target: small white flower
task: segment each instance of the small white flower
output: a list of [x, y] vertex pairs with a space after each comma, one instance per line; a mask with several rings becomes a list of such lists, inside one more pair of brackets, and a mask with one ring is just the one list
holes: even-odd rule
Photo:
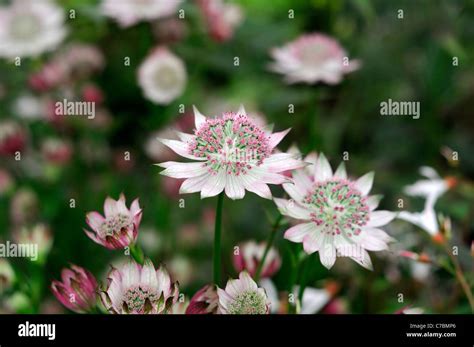
[[347, 54], [337, 41], [330, 37], [319, 33], [313, 33], [304, 35], [291, 42], [287, 43], [282, 47], [272, 49], [271, 54], [275, 61], [269, 68], [273, 71], [285, 75], [286, 82], [291, 83], [303, 82], [310, 84], [316, 83], [320, 81], [331, 85], [339, 83], [342, 79], [344, 75], [357, 69], [360, 65], [358, 61], [349, 61]]
[[102, 5], [102, 11], [104, 15], [113, 18], [123, 27], [127, 27], [135, 24], [141, 21], [150, 21], [159, 18], [170, 16], [177, 13], [178, 6], [183, 0], [103, 0]]
[[138, 72], [138, 82], [146, 98], [158, 104], [168, 104], [174, 100], [182, 94], [185, 88], [187, 80], [187, 76], [185, 66], [182, 60], [167, 49], [163, 47], [158, 47], [152, 54], [148, 56], [140, 66]]
[[63, 40], [66, 35], [67, 31], [64, 25], [65, 16], [63, 10], [48, 0], [14, 0], [11, 6], [5, 7], [0, 7], [0, 57], [13, 58], [18, 56], [21, 57], [36, 56], [46, 51], [53, 50]]

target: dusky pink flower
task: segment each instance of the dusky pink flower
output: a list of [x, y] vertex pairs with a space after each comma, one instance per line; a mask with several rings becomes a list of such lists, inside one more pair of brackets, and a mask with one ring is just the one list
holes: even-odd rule
[[22, 57], [37, 56], [43, 52], [53, 50], [62, 42], [68, 32], [64, 26], [65, 16], [63, 9], [52, 1], [46, 0], [13, 0], [11, 5], [7, 7], [0, 7], [0, 57], [13, 58], [18, 56]]
[[264, 198], [271, 199], [272, 195], [267, 184], [282, 184], [290, 180], [281, 173], [288, 170], [299, 168], [305, 165], [296, 155], [287, 153], [274, 153], [274, 149], [290, 129], [275, 133], [259, 126], [249, 117], [242, 106], [237, 112], [228, 112], [217, 118], [207, 118], [194, 107], [195, 121], [195, 134], [189, 134], [178, 132], [179, 140], [160, 139], [161, 142], [183, 157], [195, 161], [191, 163], [183, 163], [171, 161], [157, 164], [165, 169], [160, 174], [180, 179], [186, 178], [180, 188], [180, 194], [199, 192], [202, 198], [215, 196], [224, 191], [227, 196], [232, 199], [243, 199], [246, 189]]
[[168, 104], [177, 98], [183, 93], [186, 86], [187, 78], [186, 68], [184, 62], [167, 48], [163, 46], [159, 46], [142, 62], [138, 70], [138, 83], [142, 89], [145, 97], [156, 104]]
[[219, 42], [227, 41], [231, 39], [237, 26], [243, 21], [243, 13], [241, 7], [236, 4], [229, 2], [225, 2], [221, 0], [198, 0], [197, 2], [204, 17], [207, 25], [210, 36], [215, 40]]
[[47, 138], [42, 144], [42, 153], [46, 160], [50, 163], [58, 165], [63, 165], [69, 162], [72, 156], [73, 152], [72, 146], [69, 142], [56, 138]]
[[27, 137], [26, 132], [20, 124], [14, 121], [10, 120], [0, 121], [0, 156], [7, 156], [15, 154], [18, 151], [22, 151], [26, 144]]
[[141, 21], [150, 21], [159, 18], [167, 17], [177, 13], [179, 4], [182, 3], [182, 0], [122, 0], [118, 1], [114, 0], [102, 0], [102, 11], [104, 15], [115, 19], [121, 27], [129, 27]]
[[87, 270], [81, 267], [72, 264], [71, 267], [63, 269], [61, 273], [61, 281], [54, 280], [51, 285], [51, 289], [56, 298], [67, 308], [77, 313], [84, 313], [89, 311], [96, 305], [97, 293], [97, 282], [94, 276]]
[[336, 40], [326, 35], [319, 33], [312, 33], [303, 35], [293, 41], [286, 44], [282, 47], [271, 49], [271, 55], [275, 61], [269, 66], [272, 71], [283, 74], [287, 83], [293, 83], [302, 82], [304, 83], [313, 84], [320, 81], [331, 85], [338, 84], [342, 79], [344, 75], [357, 69], [360, 65], [358, 61], [350, 61], [345, 51]]
[[[266, 242], [257, 243], [254, 241], [247, 241], [247, 242], [240, 244], [238, 253], [234, 253], [233, 258], [233, 264], [236, 271], [239, 272], [246, 270], [252, 277], [255, 276], [257, 269], [263, 257], [266, 246]], [[281, 259], [277, 250], [273, 247], [271, 247], [267, 255], [261, 271], [260, 278], [272, 277], [279, 269], [281, 265]]]
[[87, 102], [91, 102], [95, 103], [99, 105], [103, 102], [104, 98], [104, 96], [102, 90], [97, 86], [92, 84], [88, 84], [82, 88], [82, 99]]
[[382, 196], [369, 196], [373, 181], [374, 173], [370, 172], [356, 180], [348, 179], [343, 162], [334, 173], [324, 154], [320, 154], [315, 163], [302, 170], [297, 170], [292, 173], [294, 184], [284, 184], [283, 187], [292, 200], [276, 198], [274, 200], [283, 215], [296, 219], [303, 222], [292, 227], [285, 232], [284, 237], [292, 242], [303, 243], [304, 251], [309, 254], [318, 252], [322, 264], [329, 269], [334, 265], [337, 256], [348, 256], [365, 268], [372, 269], [371, 259], [367, 251], [379, 251], [388, 249], [387, 243], [393, 240], [388, 234], [379, 228], [393, 220], [395, 213], [387, 211], [375, 211]]
[[186, 314], [215, 314], [219, 313], [219, 306], [218, 304], [219, 300], [217, 292], [217, 287], [213, 284], [206, 285], [197, 292], [195, 294], [191, 299], [189, 304], [186, 310]]
[[92, 232], [84, 229], [87, 236], [97, 243], [109, 249], [121, 249], [135, 242], [142, 215], [142, 211], [139, 205], [138, 199], [133, 200], [129, 210], [126, 206], [125, 201], [125, 197], [122, 193], [117, 201], [109, 197], [106, 198], [104, 205], [104, 216], [97, 212], [89, 212], [86, 216], [86, 221], [92, 230]]
[[225, 290], [217, 288], [217, 290], [219, 301], [219, 309], [221, 314], [269, 314], [270, 310], [270, 302], [264, 289], [259, 287], [246, 271], [244, 271], [239, 274], [239, 279], [230, 279], [226, 285]]
[[146, 259], [143, 266], [131, 261], [118, 269], [114, 268], [109, 272], [107, 286], [100, 294], [103, 303], [105, 307], [110, 313], [119, 314], [162, 314], [169, 313], [173, 305], [178, 301], [179, 291], [177, 283], [172, 283], [169, 275], [165, 268], [161, 265], [156, 271], [151, 261]]

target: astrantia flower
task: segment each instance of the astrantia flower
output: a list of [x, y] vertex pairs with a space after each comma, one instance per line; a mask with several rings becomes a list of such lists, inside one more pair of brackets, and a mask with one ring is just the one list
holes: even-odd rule
[[94, 307], [96, 303], [96, 298], [97, 282], [94, 276], [88, 271], [78, 266], [72, 265], [70, 269], [63, 269], [61, 273], [61, 281], [53, 281], [51, 285], [52, 292], [59, 301], [67, 308], [77, 313], [85, 313]]
[[263, 288], [259, 288], [255, 282], [246, 271], [239, 273], [239, 279], [232, 279], [228, 281], [225, 290], [219, 288], [217, 289], [218, 293], [220, 313], [225, 314], [268, 314], [270, 310], [270, 302]]
[[345, 51], [336, 40], [323, 34], [317, 33], [304, 35], [289, 43], [279, 48], [275, 48], [270, 52], [275, 61], [269, 68], [274, 71], [285, 75], [285, 78], [288, 83], [302, 82], [310, 84], [316, 83], [320, 81], [329, 84], [336, 84], [340, 82], [344, 75], [357, 69], [360, 64], [356, 61], [349, 61]]
[[182, 60], [164, 47], [157, 47], [145, 60], [140, 66], [138, 72], [138, 82], [146, 98], [158, 104], [168, 104], [182, 94], [186, 86], [187, 76], [185, 66]]
[[229, 2], [225, 2], [221, 0], [199, 0], [198, 4], [206, 20], [208, 27], [209, 33], [214, 40], [222, 42], [232, 38], [235, 28], [243, 20], [243, 15], [241, 7], [236, 4]]
[[329, 269], [333, 266], [337, 256], [348, 256], [365, 268], [372, 269], [372, 265], [367, 250], [378, 251], [387, 249], [387, 243], [393, 239], [379, 228], [388, 223], [395, 217], [394, 213], [387, 211], [375, 211], [381, 198], [380, 196], [369, 196], [368, 194], [372, 186], [374, 174], [371, 172], [354, 181], [347, 178], [345, 167], [342, 162], [334, 174], [326, 157], [322, 153], [318, 158], [316, 164], [306, 168], [313, 170], [312, 174], [308, 175], [307, 170], [297, 170], [293, 172], [293, 178], [294, 184], [283, 184], [284, 189], [293, 200], [274, 199], [280, 211], [284, 215], [303, 221], [287, 230], [284, 237], [293, 242], [302, 243], [306, 253], [310, 254], [319, 251], [321, 263]]
[[134, 242], [137, 236], [138, 230], [142, 215], [142, 211], [139, 205], [138, 199], [133, 200], [129, 210], [126, 206], [125, 201], [125, 197], [122, 193], [117, 201], [109, 197], [105, 200], [104, 207], [104, 217], [97, 212], [89, 212], [86, 216], [86, 220], [92, 231], [84, 230], [89, 237], [95, 242], [109, 249], [119, 249], [127, 246]]
[[141, 21], [150, 21], [155, 19], [169, 16], [177, 13], [178, 7], [182, 0], [122, 0], [119, 1], [115, 0], [103, 0], [102, 4], [102, 8], [104, 15], [114, 18], [123, 27], [127, 27], [135, 24]]
[[205, 286], [198, 291], [191, 299], [189, 305], [186, 310], [186, 314], [214, 314], [219, 313], [219, 308], [218, 304], [219, 300], [217, 292], [217, 287], [212, 284]]
[[426, 199], [423, 211], [414, 213], [403, 211], [398, 215], [398, 218], [405, 220], [419, 227], [429, 233], [431, 236], [439, 239], [441, 237], [440, 230], [434, 207], [437, 201], [437, 199], [456, 184], [456, 180], [452, 177], [448, 177], [444, 179], [440, 177], [434, 169], [429, 167], [420, 167], [420, 174], [427, 178], [416, 182], [412, 185], [407, 186], [404, 190], [407, 195], [414, 196], [420, 196]]
[[166, 162], [158, 165], [166, 169], [161, 174], [176, 178], [186, 178], [180, 188], [180, 193], [188, 193], [201, 192], [201, 198], [216, 196], [223, 191], [232, 199], [243, 199], [246, 190], [253, 192], [262, 197], [270, 199], [272, 195], [267, 184], [281, 184], [290, 180], [281, 173], [290, 170], [299, 168], [305, 165], [295, 154], [281, 153], [273, 153], [276, 146], [284, 137], [290, 129], [273, 134], [257, 125], [246, 113], [242, 106], [238, 112], [225, 113], [220, 117], [211, 119], [207, 118], [194, 108], [196, 129], [194, 135], [179, 133], [180, 141], [161, 139], [164, 144], [181, 156], [196, 161], [192, 163]]
[[49, 0], [14, 0], [10, 7], [0, 7], [0, 57], [14, 58], [15, 57], [35, 56], [53, 49], [63, 40], [66, 35], [66, 30], [64, 26], [64, 21], [65, 17], [62, 8], [57, 6]]
[[108, 281], [107, 288], [100, 293], [102, 302], [109, 312], [117, 314], [161, 314], [168, 313], [173, 305], [177, 302], [179, 296], [179, 292], [177, 283], [172, 283], [169, 275], [165, 268], [162, 266], [156, 271], [151, 261], [147, 258], [142, 266], [132, 261], [118, 269], [112, 268], [108, 276]]
[[[234, 268], [238, 272], [245, 270], [253, 277], [255, 274], [264, 254], [266, 246], [265, 242], [258, 244], [254, 241], [249, 241], [239, 245], [239, 254], [234, 254], [233, 259]], [[270, 277], [279, 270], [281, 264], [281, 260], [280, 256], [275, 248], [271, 247], [265, 259], [265, 262], [262, 267], [260, 278]]]
[[16, 153], [14, 152], [21, 151], [25, 147], [26, 141], [26, 131], [18, 123], [9, 120], [5, 120], [0, 122], [0, 155], [11, 155]]

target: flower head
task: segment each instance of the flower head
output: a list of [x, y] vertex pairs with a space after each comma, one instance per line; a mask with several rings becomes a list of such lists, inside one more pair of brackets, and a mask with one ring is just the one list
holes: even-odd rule
[[219, 313], [219, 308], [218, 304], [219, 300], [217, 292], [217, 288], [214, 284], [209, 284], [200, 289], [191, 299], [190, 303], [186, 310], [186, 314], [214, 314]]
[[228, 281], [225, 290], [218, 288], [219, 307], [222, 314], [268, 314], [270, 311], [270, 302], [263, 288], [259, 288], [255, 282], [245, 270], [239, 274], [239, 279], [232, 279]]
[[447, 190], [451, 188], [456, 184], [456, 180], [451, 177], [441, 178], [433, 168], [429, 167], [420, 167], [420, 173], [421, 175], [427, 178], [427, 179], [420, 180], [411, 185], [407, 186], [404, 190], [407, 195], [414, 196], [420, 196], [426, 199], [423, 211], [414, 213], [406, 211], [402, 211], [397, 217], [416, 225], [427, 232], [435, 238], [442, 234], [439, 234], [440, 230], [434, 207], [439, 197], [443, 195]]
[[164, 144], [181, 156], [196, 161], [192, 163], [182, 163], [170, 161], [158, 165], [166, 169], [160, 174], [172, 177], [186, 179], [180, 187], [180, 193], [192, 193], [200, 191], [202, 198], [215, 196], [224, 191], [230, 199], [243, 199], [246, 190], [253, 192], [262, 197], [270, 199], [272, 195], [267, 184], [281, 184], [290, 180], [281, 173], [306, 165], [294, 155], [286, 153], [273, 153], [276, 146], [284, 137], [290, 129], [274, 134], [257, 125], [246, 113], [242, 106], [238, 112], [224, 113], [221, 117], [209, 119], [204, 116], [194, 107], [196, 132], [192, 135], [178, 132], [181, 141], [161, 139]]
[[199, 0], [198, 4], [205, 18], [208, 28], [210, 36], [215, 40], [221, 42], [226, 41], [232, 38], [236, 26], [242, 22], [243, 18], [242, 9], [237, 4], [227, 3], [221, 0]]
[[65, 18], [63, 10], [48, 0], [14, 0], [10, 7], [0, 7], [0, 57], [13, 58], [19, 56], [36, 56], [46, 51], [52, 50], [63, 40], [66, 35], [66, 30], [64, 26], [64, 20]]
[[[234, 254], [233, 261], [234, 268], [238, 272], [245, 270], [253, 277], [256, 273], [258, 267], [261, 262], [265, 251], [266, 246], [265, 242], [258, 244], [254, 241], [249, 241], [240, 245], [238, 254]], [[280, 256], [275, 248], [271, 247], [265, 259], [265, 263], [263, 264], [260, 276], [261, 278], [270, 277], [279, 270], [281, 264], [281, 260]]]
[[21, 127], [19, 123], [10, 120], [0, 121], [0, 156], [5, 156], [14, 154], [18, 151], [21, 151], [25, 147], [26, 143], [26, 131]]
[[285, 75], [288, 83], [304, 82], [310, 84], [316, 83], [320, 81], [331, 85], [339, 83], [342, 79], [344, 74], [351, 72], [357, 69], [360, 64], [356, 61], [350, 62], [347, 57], [347, 54], [337, 41], [330, 37], [319, 33], [313, 33], [304, 35], [291, 42], [279, 48], [275, 48], [270, 52], [275, 61], [269, 68], [274, 71]]
[[67, 308], [77, 313], [85, 313], [95, 306], [97, 297], [96, 291], [97, 289], [97, 282], [94, 276], [88, 271], [76, 265], [72, 265], [69, 269], [63, 269], [61, 273], [61, 281], [54, 280], [51, 285], [52, 292], [58, 300]]
[[141, 21], [150, 21], [155, 19], [169, 16], [174, 14], [182, 0], [119, 0], [121, 1], [113, 0], [103, 0], [102, 5], [102, 10], [105, 15], [113, 18], [123, 27], [127, 27], [135, 24]]
[[146, 98], [158, 104], [168, 104], [174, 100], [182, 94], [185, 88], [187, 79], [186, 69], [182, 60], [164, 47], [158, 47], [150, 54], [140, 66], [138, 72], [138, 82]]
[[108, 276], [108, 281], [107, 288], [100, 293], [102, 302], [109, 312], [117, 314], [161, 314], [168, 313], [172, 307], [178, 300], [179, 292], [177, 283], [172, 283], [169, 275], [165, 268], [162, 266], [156, 271], [151, 261], [147, 258], [143, 266], [131, 261], [120, 268], [121, 269], [112, 268]]
[[97, 212], [89, 212], [86, 216], [86, 222], [93, 231], [84, 230], [89, 237], [95, 242], [109, 249], [119, 249], [127, 246], [134, 242], [137, 236], [142, 214], [139, 204], [138, 199], [133, 200], [129, 210], [126, 206], [125, 201], [125, 196], [121, 194], [119, 200], [115, 200], [109, 197], [105, 200], [104, 207], [104, 217]]
[[319, 251], [320, 259], [323, 265], [329, 269], [333, 266], [337, 256], [348, 256], [365, 268], [372, 269], [372, 265], [367, 250], [380, 251], [388, 248], [387, 243], [393, 239], [379, 228], [388, 223], [395, 217], [394, 213], [387, 211], [375, 211], [382, 197], [368, 195], [373, 183], [373, 172], [367, 174], [355, 181], [348, 179], [343, 162], [334, 174], [325, 156], [321, 154], [310, 168], [313, 172], [309, 175], [307, 170], [298, 170], [293, 172], [294, 184], [284, 184], [283, 187], [292, 199], [288, 200], [275, 198], [275, 202], [282, 214], [304, 222], [296, 225], [286, 231], [284, 237], [293, 242], [303, 243], [304, 251], [309, 254]]

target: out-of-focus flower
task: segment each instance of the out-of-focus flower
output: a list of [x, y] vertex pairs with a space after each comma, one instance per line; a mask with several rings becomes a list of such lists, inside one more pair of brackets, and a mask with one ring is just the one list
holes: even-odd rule
[[215, 40], [221, 42], [231, 39], [237, 26], [243, 21], [243, 11], [239, 5], [231, 3], [227, 3], [221, 0], [198, 0], [198, 4], [205, 19], [211, 37]]
[[119, 172], [125, 172], [123, 173], [129, 172], [134, 168], [135, 164], [135, 157], [131, 151], [130, 150], [121, 148], [116, 150], [115, 151], [113, 156], [115, 169], [116, 168]]
[[46, 113], [46, 106], [45, 101], [41, 99], [32, 95], [25, 94], [19, 97], [15, 100], [12, 109], [14, 115], [22, 119], [29, 120], [35, 120], [40, 119], [44, 117]]
[[[332, 293], [331, 293], [325, 288], [322, 289], [307, 287], [304, 290], [301, 305], [300, 314], [314, 314], [322, 310], [324, 306], [328, 303], [332, 297]], [[296, 298], [298, 297], [299, 288], [297, 285], [292, 295]]]
[[172, 314], [179, 314], [183, 315], [186, 314], [186, 311], [189, 304], [189, 300], [186, 298], [181, 299], [177, 301], [174, 305], [172, 305], [169, 313]]
[[139, 205], [138, 199], [133, 200], [129, 210], [126, 206], [124, 194], [121, 194], [118, 200], [107, 197], [104, 204], [104, 216], [97, 212], [89, 212], [86, 216], [86, 221], [92, 230], [92, 232], [84, 229], [87, 236], [97, 243], [109, 249], [121, 249], [135, 242], [142, 216], [142, 210]]
[[164, 235], [152, 227], [148, 226], [143, 226], [145, 227], [141, 227], [140, 233], [140, 237], [137, 241], [138, 243], [145, 253], [145, 254], [152, 255], [156, 254], [163, 247], [164, 241], [162, 235]]
[[396, 314], [423, 314], [425, 309], [417, 307], [413, 307], [410, 305], [408, 305], [397, 311], [393, 313]]
[[414, 252], [404, 250], [399, 252], [399, 256], [410, 259], [416, 261], [424, 263], [430, 263], [431, 261], [430, 257], [426, 254], [424, 253], [418, 254]]
[[324, 314], [346, 314], [348, 313], [347, 302], [344, 300], [340, 298], [335, 298], [331, 300], [330, 300], [321, 311]]
[[31, 259], [36, 260], [40, 263], [44, 263], [52, 247], [53, 241], [53, 237], [49, 227], [44, 224], [39, 223], [31, 227], [22, 227], [14, 231], [13, 235], [15, 240], [20, 244], [27, 244], [36, 245], [38, 253], [37, 255], [37, 259]]
[[105, 59], [102, 53], [98, 47], [93, 45], [79, 43], [75, 43], [66, 47], [64, 51], [62, 51], [55, 56], [53, 62], [63, 67], [66, 73], [65, 77], [72, 79], [85, 78], [89, 77], [92, 73], [100, 70], [104, 67]]
[[185, 88], [187, 80], [187, 75], [185, 66], [183, 61], [165, 47], [161, 46], [155, 49], [141, 64], [138, 71], [138, 83], [142, 89], [146, 98], [155, 103], [167, 105], [182, 94]]
[[11, 120], [0, 121], [0, 155], [7, 156], [15, 154], [16, 152], [24, 149], [26, 142], [26, 131], [21, 127], [19, 123]]
[[165, 176], [161, 178], [160, 183], [161, 189], [164, 194], [168, 197], [174, 199], [178, 199], [179, 195], [179, 191], [180, 187], [184, 180], [185, 179], [176, 179], [169, 177]]
[[52, 50], [63, 40], [67, 33], [64, 23], [65, 18], [63, 9], [48, 0], [14, 0], [10, 6], [0, 8], [0, 56], [8, 58], [31, 56], [36, 56], [46, 51]]
[[166, 263], [171, 274], [173, 278], [179, 278], [180, 286], [184, 287], [188, 285], [193, 279], [195, 275], [195, 267], [192, 261], [183, 255], [175, 255], [170, 261]]
[[30, 223], [35, 220], [38, 213], [38, 198], [36, 194], [31, 189], [27, 188], [20, 188], [14, 195], [10, 203], [10, 216], [14, 225], [21, 225]]
[[129, 27], [141, 21], [150, 21], [159, 18], [167, 17], [177, 13], [178, 7], [182, 0], [139, 0], [141, 1], [133, 0], [123, 0], [119, 1], [113, 0], [102, 0], [102, 11], [104, 15], [115, 19], [121, 27]]
[[15, 274], [13, 269], [11, 265], [8, 260], [0, 258], [0, 295], [2, 295], [6, 290], [10, 288], [15, 280]]
[[[245, 270], [253, 277], [256, 273], [258, 267], [264, 254], [266, 246], [265, 242], [258, 244], [254, 241], [249, 241], [239, 245], [239, 250], [237, 254], [234, 253], [233, 260], [233, 264], [236, 271], [239, 272]], [[266, 257], [265, 262], [262, 267], [260, 278], [271, 277], [279, 270], [281, 264], [281, 260], [280, 256], [275, 248], [271, 247]]]
[[41, 70], [29, 76], [28, 83], [31, 88], [36, 91], [40, 92], [44, 92], [59, 85], [63, 81], [65, 80], [68, 72], [66, 66], [53, 61], [44, 65]]
[[90, 84], [88, 84], [82, 88], [82, 99], [87, 102], [91, 102], [95, 103], [99, 105], [103, 102], [104, 98], [102, 90], [98, 87], [94, 85]]
[[286, 153], [273, 153], [275, 148], [289, 131], [289, 129], [273, 134], [256, 125], [247, 115], [243, 107], [237, 112], [224, 113], [221, 117], [212, 119], [207, 118], [194, 107], [196, 131], [194, 135], [179, 132], [180, 141], [175, 140], [161, 139], [164, 144], [181, 156], [196, 161], [191, 163], [168, 162], [157, 164], [166, 169], [160, 174], [180, 179], [186, 178], [180, 189], [180, 193], [189, 193], [200, 192], [202, 198], [215, 196], [224, 191], [230, 199], [243, 199], [246, 189], [268, 200], [272, 197], [271, 192], [267, 184], [280, 184], [290, 181], [280, 173], [302, 167], [306, 165], [294, 155]]
[[225, 314], [268, 314], [270, 311], [270, 302], [263, 288], [259, 288], [255, 282], [245, 270], [239, 274], [239, 279], [230, 279], [227, 283], [225, 290], [217, 288], [220, 313]]
[[0, 168], [0, 197], [1, 197], [7, 193], [12, 189], [14, 185], [14, 181], [12, 177], [9, 173], [9, 172]]
[[169, 275], [165, 268], [162, 266], [156, 271], [151, 261], [147, 258], [143, 266], [131, 261], [119, 269], [112, 268], [108, 276], [108, 284], [106, 289], [100, 293], [103, 304], [109, 312], [117, 314], [164, 314], [169, 312], [178, 299], [179, 291], [177, 283], [172, 283]]
[[179, 41], [183, 39], [187, 36], [188, 30], [186, 22], [181, 19], [175, 18], [169, 18], [160, 20], [153, 22], [153, 32], [160, 43], [171, 43]]
[[420, 174], [427, 178], [416, 182], [412, 185], [407, 186], [404, 191], [407, 195], [424, 197], [426, 199], [423, 211], [421, 212], [414, 213], [403, 211], [399, 213], [398, 218], [409, 222], [419, 227], [427, 232], [436, 240], [440, 240], [441, 242], [442, 237], [439, 226], [434, 207], [438, 198], [448, 190], [456, 185], [456, 179], [452, 177], [441, 178], [433, 168], [424, 166], [420, 168]]
[[73, 150], [69, 142], [56, 138], [47, 138], [42, 144], [41, 150], [43, 155], [47, 161], [53, 164], [59, 165], [63, 165], [69, 162], [71, 158]]
[[[284, 184], [283, 187], [292, 200], [276, 198], [274, 200], [283, 215], [303, 221], [303, 223], [295, 225], [286, 231], [284, 237], [292, 242], [303, 243], [304, 251], [309, 254], [319, 251], [321, 263], [329, 270], [334, 264], [337, 256], [344, 256], [349, 257], [365, 268], [372, 269], [372, 263], [367, 250], [378, 251], [389, 249], [387, 243], [393, 240], [389, 235], [379, 228], [387, 224], [394, 219], [395, 214], [388, 211], [375, 211], [382, 197], [368, 195], [372, 187], [374, 172], [369, 172], [355, 181], [348, 179], [343, 162], [334, 173], [324, 154], [320, 154], [316, 163], [305, 169], [292, 172], [294, 184]], [[307, 170], [312, 170], [312, 174], [308, 175]]]
[[282, 47], [272, 49], [271, 54], [275, 61], [270, 65], [270, 69], [275, 72], [285, 75], [286, 82], [291, 83], [303, 82], [310, 84], [316, 83], [320, 81], [332, 85], [340, 83], [344, 75], [357, 69], [360, 65], [358, 61], [349, 61], [345, 50], [341, 47], [337, 41], [330, 37], [319, 33], [313, 33], [304, 35], [291, 42], [288, 43]]
[[166, 161], [175, 159], [178, 156], [172, 150], [159, 141], [159, 138], [171, 138], [175, 137], [175, 133], [172, 129], [166, 128], [166, 129], [155, 131], [150, 134], [145, 142], [144, 149], [147, 155], [152, 159], [158, 161]]
[[94, 276], [87, 270], [81, 267], [72, 264], [70, 268], [63, 269], [61, 273], [61, 281], [54, 280], [51, 285], [51, 289], [56, 298], [67, 308], [77, 313], [85, 313], [91, 310], [95, 306], [97, 297], [96, 293], [97, 287], [97, 282]]
[[214, 284], [206, 285], [197, 292], [195, 294], [192, 298], [186, 310], [186, 314], [215, 314], [219, 313], [219, 304], [218, 306], [219, 298], [217, 292], [217, 288]]

